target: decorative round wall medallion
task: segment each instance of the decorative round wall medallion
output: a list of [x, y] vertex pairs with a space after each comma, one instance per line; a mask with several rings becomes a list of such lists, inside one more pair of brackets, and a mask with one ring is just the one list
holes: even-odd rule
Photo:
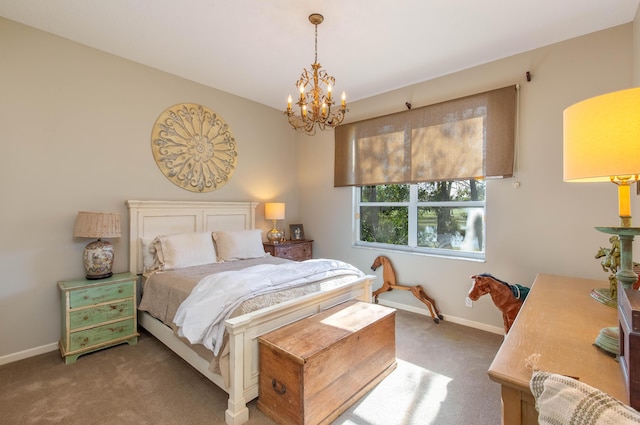
[[184, 189], [194, 192], [208, 192], [218, 189], [229, 181], [235, 169], [237, 159], [236, 144], [231, 132], [224, 120], [210, 109], [201, 105], [188, 103], [178, 104], [166, 109], [157, 119], [152, 130], [151, 145], [155, 161], [161, 171], [171, 182]]

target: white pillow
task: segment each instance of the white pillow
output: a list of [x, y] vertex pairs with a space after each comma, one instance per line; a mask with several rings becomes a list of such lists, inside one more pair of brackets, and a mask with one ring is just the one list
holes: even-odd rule
[[216, 254], [211, 233], [207, 232], [194, 232], [159, 236], [155, 238], [150, 249], [151, 252], [156, 251], [156, 259], [160, 269], [167, 270], [216, 263]]
[[142, 247], [143, 271], [146, 272], [154, 269], [155, 251], [153, 254], [150, 249], [151, 245], [155, 238], [151, 237], [141, 237], [140, 239]]
[[266, 256], [262, 242], [262, 230], [257, 229], [255, 230], [223, 231], [218, 231], [213, 233], [213, 237], [215, 241], [219, 261], [231, 261], [243, 259], [258, 258]]
[[640, 413], [609, 395], [597, 389], [579, 381], [562, 375], [539, 371], [534, 371], [530, 383], [530, 387], [536, 401], [536, 407], [539, 413], [539, 425], [565, 424], [578, 425], [619, 425], [640, 424]]

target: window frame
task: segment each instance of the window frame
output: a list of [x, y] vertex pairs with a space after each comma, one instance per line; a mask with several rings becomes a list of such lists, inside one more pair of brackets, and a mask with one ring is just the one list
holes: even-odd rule
[[[362, 202], [361, 186], [354, 186], [352, 192], [353, 200], [352, 204], [353, 210], [352, 220], [353, 230], [353, 246], [357, 248], [364, 248], [403, 252], [454, 259], [474, 260], [484, 262], [486, 258], [487, 235], [486, 222], [486, 179], [485, 182], [485, 196], [483, 201], [418, 201], [418, 183], [410, 184], [410, 198], [408, 202]], [[417, 246], [418, 210], [421, 207], [482, 208], [485, 221], [483, 228], [484, 250], [475, 252]], [[361, 217], [360, 213], [362, 205], [372, 207], [408, 207], [408, 245], [400, 245], [376, 242], [361, 241]]]

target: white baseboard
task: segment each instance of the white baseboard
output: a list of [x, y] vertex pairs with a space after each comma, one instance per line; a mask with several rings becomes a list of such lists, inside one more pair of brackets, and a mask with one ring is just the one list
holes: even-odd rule
[[31, 357], [50, 352], [58, 350], [59, 345], [56, 341], [55, 343], [48, 344], [41, 346], [25, 350], [20, 352], [9, 354], [4, 356], [0, 356], [0, 366]]
[[[495, 334], [504, 335], [504, 329], [500, 327], [497, 327], [449, 315], [443, 314], [444, 320], [454, 323], [493, 333]], [[379, 298], [379, 304], [394, 308], [401, 310], [407, 311], [431, 317], [429, 311], [426, 309], [411, 306]]]

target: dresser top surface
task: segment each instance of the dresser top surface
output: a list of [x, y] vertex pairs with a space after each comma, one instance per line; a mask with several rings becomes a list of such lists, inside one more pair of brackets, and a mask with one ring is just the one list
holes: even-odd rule
[[61, 290], [66, 290], [78, 288], [82, 288], [105, 285], [106, 284], [110, 284], [132, 280], [137, 279], [136, 275], [129, 272], [122, 273], [114, 274], [111, 277], [100, 279], [91, 280], [83, 278], [68, 280], [59, 281], [58, 285]]
[[617, 309], [605, 305], [594, 300], [590, 294], [593, 288], [608, 287], [608, 282], [588, 279], [539, 274], [536, 279], [520, 312], [492, 363], [488, 372], [491, 380], [528, 392], [532, 370], [527, 364], [527, 359], [534, 355], [539, 355], [536, 365], [537, 369], [573, 377], [603, 391], [628, 404], [622, 373], [619, 364], [614, 358], [595, 346], [594, 343], [601, 329], [618, 325]]

